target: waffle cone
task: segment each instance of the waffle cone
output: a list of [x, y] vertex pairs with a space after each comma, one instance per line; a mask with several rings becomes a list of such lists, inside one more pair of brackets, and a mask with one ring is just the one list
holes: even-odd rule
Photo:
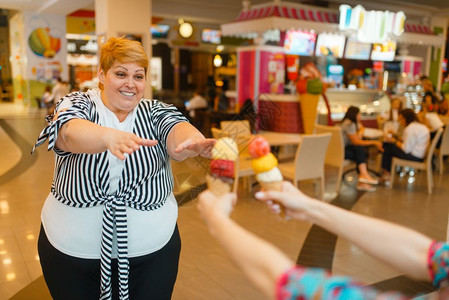
[[207, 185], [209, 190], [217, 196], [219, 197], [227, 193], [231, 192], [232, 188], [232, 184], [223, 181], [218, 178], [208, 175], [206, 175], [206, 179]]
[[268, 191], [282, 191], [282, 181], [266, 182], [259, 181], [260, 184], [262, 189]]
[[[265, 182], [259, 181], [259, 182], [261, 186], [262, 190], [269, 191], [282, 191], [282, 181], [269, 182]], [[280, 203], [276, 201], [274, 201], [280, 205], [280, 209], [281, 209], [280, 213], [280, 217], [283, 219], [285, 219], [286, 214], [285, 213], [285, 207]]]

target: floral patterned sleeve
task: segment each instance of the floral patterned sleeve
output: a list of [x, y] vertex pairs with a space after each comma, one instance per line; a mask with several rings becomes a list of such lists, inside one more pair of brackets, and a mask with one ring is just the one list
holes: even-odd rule
[[449, 286], [449, 243], [439, 242], [433, 241], [429, 249], [428, 258], [428, 267], [431, 279], [434, 287], [438, 289]]
[[284, 273], [278, 280], [276, 290], [276, 300], [293, 300], [320, 299], [337, 300], [350, 299], [354, 300], [371, 299], [396, 300], [410, 299], [396, 292], [380, 292], [373, 288], [369, 287], [365, 287], [356, 283], [348, 277], [338, 276], [332, 276], [325, 270], [317, 268], [305, 268], [297, 266]]

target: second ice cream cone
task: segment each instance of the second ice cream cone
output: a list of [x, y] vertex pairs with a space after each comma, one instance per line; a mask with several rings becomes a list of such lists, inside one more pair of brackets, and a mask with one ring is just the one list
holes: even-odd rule
[[264, 182], [260, 181], [261, 188], [264, 190], [275, 191], [282, 191], [282, 181], [266, 182]]
[[[282, 181], [266, 182], [259, 181], [260, 184], [262, 189], [266, 191], [282, 191]], [[275, 203], [279, 204], [281, 211], [280, 210], [280, 215], [283, 219], [285, 216], [285, 208], [281, 203], [277, 202]]]

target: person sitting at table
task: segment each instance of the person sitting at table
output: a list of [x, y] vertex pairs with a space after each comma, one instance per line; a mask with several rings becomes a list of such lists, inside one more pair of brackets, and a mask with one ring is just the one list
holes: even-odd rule
[[[428, 104], [424, 101], [421, 105], [421, 110], [417, 115], [420, 122], [427, 126], [430, 132], [430, 140], [432, 140], [437, 132], [439, 128], [445, 127], [444, 126], [444, 124], [437, 113], [438, 112], [432, 111], [428, 111]], [[441, 137], [438, 143], [437, 142], [436, 148], [439, 149], [441, 142]]]
[[379, 115], [378, 122], [382, 123], [381, 130], [382, 128], [385, 134], [392, 134], [400, 136], [402, 131], [398, 120], [399, 116], [399, 113], [402, 109], [402, 101], [400, 97], [394, 96], [391, 100], [391, 104], [390, 109], [385, 113]]
[[199, 109], [206, 109], [208, 108], [208, 104], [207, 100], [203, 97], [200, 91], [195, 91], [192, 98], [187, 102], [185, 106], [187, 111], [189, 112], [189, 115], [192, 119], [195, 118], [195, 111]]
[[391, 165], [393, 157], [414, 161], [423, 161], [430, 139], [430, 133], [428, 128], [424, 124], [420, 123], [418, 117], [412, 109], [405, 109], [400, 112], [399, 121], [405, 128], [403, 133], [402, 140], [393, 136], [389, 136], [385, 137], [383, 145], [384, 151], [382, 158], [382, 165], [383, 173], [381, 177], [381, 181], [387, 184], [390, 182], [390, 176]]
[[216, 90], [216, 95], [214, 99], [214, 103], [213, 110], [217, 112], [218, 111], [227, 111], [229, 107], [229, 102], [227, 97], [226, 97], [224, 88], [220, 87], [217, 87]]
[[[393, 291], [381, 291], [363, 285], [346, 276], [331, 275], [326, 269], [299, 266], [287, 255], [273, 245], [250, 232], [231, 219], [230, 215], [236, 202], [236, 193], [229, 193], [217, 198], [210, 190], [200, 193], [197, 207], [208, 228], [211, 235], [218, 241], [234, 262], [255, 285], [262, 292], [270, 299], [282, 300], [307, 299], [326, 299], [330, 300], [345, 299], [357, 300], [372, 299], [404, 300], [409, 297]], [[289, 182], [283, 182], [282, 191], [256, 192], [256, 198], [266, 203], [274, 213], [281, 213], [279, 202], [283, 207], [287, 216], [294, 219], [310, 222], [346, 239], [369, 254], [417, 280], [431, 281], [438, 292], [437, 299], [448, 299], [449, 267], [449, 243], [438, 242], [418, 232], [399, 225], [346, 210], [325, 202], [307, 196]]]
[[378, 180], [372, 178], [368, 172], [365, 147], [368, 146], [375, 146], [379, 151], [383, 152], [382, 142], [375, 140], [363, 140], [364, 127], [361, 123], [361, 114], [359, 108], [354, 106], [350, 106], [347, 111], [340, 125], [342, 129], [345, 147], [345, 158], [356, 162], [357, 166], [358, 178], [357, 189], [364, 191], [374, 191], [375, 189], [374, 185], [378, 184]]
[[426, 77], [421, 80], [422, 87], [424, 92], [423, 100], [422, 98], [422, 104], [425, 103], [427, 104], [427, 108], [429, 112], [437, 112], [438, 110], [438, 104], [439, 100], [435, 92], [435, 90], [432, 81], [428, 78]]
[[440, 101], [438, 109], [438, 114], [442, 116], [448, 116], [449, 114], [449, 100], [443, 97], [444, 98]]

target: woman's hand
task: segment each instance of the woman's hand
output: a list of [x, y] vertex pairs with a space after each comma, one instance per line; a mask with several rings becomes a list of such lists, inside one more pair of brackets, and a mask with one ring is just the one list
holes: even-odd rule
[[133, 133], [118, 130], [110, 128], [108, 128], [103, 136], [104, 142], [107, 148], [113, 155], [122, 160], [126, 159], [126, 156], [131, 154], [136, 151], [139, 150], [140, 146], [155, 146], [159, 141], [155, 140], [146, 139], [139, 137]]
[[374, 140], [374, 144], [377, 149], [381, 152], [384, 152], [383, 145], [381, 142], [376, 140], [375, 142]]
[[282, 187], [282, 192], [276, 191], [265, 191], [256, 193], [255, 196], [258, 200], [265, 201], [270, 208], [274, 213], [280, 213], [281, 209], [279, 203], [284, 206], [286, 215], [292, 217], [296, 219], [305, 220], [307, 219], [305, 214], [307, 210], [311, 208], [313, 201], [318, 201], [309, 197], [304, 194], [294, 186], [291, 182], [284, 181]]
[[235, 193], [228, 193], [220, 197], [215, 196], [213, 193], [207, 190], [198, 195], [198, 200], [197, 209], [199, 210], [200, 214], [208, 225], [212, 219], [218, 216], [223, 216], [228, 217], [232, 211], [237, 199]]
[[185, 150], [188, 150], [206, 158], [212, 158], [211, 151], [217, 140], [213, 139], [199, 139], [189, 138], [180, 144], [174, 151], [175, 153], [179, 153]]

